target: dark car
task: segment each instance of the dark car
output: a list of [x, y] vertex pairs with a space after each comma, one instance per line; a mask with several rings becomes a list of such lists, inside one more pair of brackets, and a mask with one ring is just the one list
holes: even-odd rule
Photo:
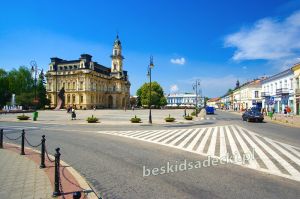
[[251, 110], [249, 110], [243, 113], [242, 117], [243, 121], [246, 121], [251, 122], [249, 121], [262, 122], [264, 119], [264, 117], [262, 113], [257, 110], [253, 109]]

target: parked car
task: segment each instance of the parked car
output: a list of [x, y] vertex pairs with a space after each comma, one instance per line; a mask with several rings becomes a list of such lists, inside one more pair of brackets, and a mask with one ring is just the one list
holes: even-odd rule
[[242, 117], [243, 121], [246, 121], [251, 122], [249, 121], [262, 122], [264, 119], [264, 117], [262, 113], [257, 110], [253, 109], [249, 110], [247, 110], [247, 111], [243, 113]]
[[206, 114], [214, 114], [214, 109], [215, 111], [214, 107], [206, 106], [206, 107], [205, 111], [206, 109]]

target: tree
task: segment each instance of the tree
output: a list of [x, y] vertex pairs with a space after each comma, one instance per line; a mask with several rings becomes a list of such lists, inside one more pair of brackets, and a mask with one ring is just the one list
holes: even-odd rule
[[137, 105], [137, 99], [135, 97], [131, 96], [130, 99], [130, 106], [133, 107]]
[[2, 69], [0, 69], [0, 107], [2, 107], [10, 100], [11, 94], [9, 90], [9, 88], [8, 75], [6, 71]]
[[38, 101], [37, 108], [40, 109], [45, 107], [45, 105], [49, 105], [50, 103], [49, 99], [47, 99], [47, 95], [46, 95], [47, 93], [45, 85], [45, 81], [44, 76], [42, 73], [39, 76], [39, 77], [37, 85], [37, 95]]
[[[167, 103], [162, 87], [156, 82], [152, 82], [151, 87], [151, 105], [158, 106], [158, 107], [166, 105]], [[150, 90], [150, 84], [148, 83], [144, 83], [137, 91], [137, 95], [142, 106], [147, 106], [147, 108], [149, 104]]]
[[30, 69], [27, 68], [23, 66], [20, 66], [18, 70], [14, 69], [9, 72], [8, 75], [9, 88], [10, 92], [15, 94], [18, 95], [25, 92], [31, 92], [33, 91], [34, 81], [32, 77]]

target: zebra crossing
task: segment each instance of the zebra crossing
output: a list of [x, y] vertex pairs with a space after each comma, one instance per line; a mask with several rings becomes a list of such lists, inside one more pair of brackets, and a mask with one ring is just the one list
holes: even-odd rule
[[246, 154], [253, 153], [254, 158], [245, 162], [237, 161], [230, 162], [231, 163], [256, 170], [283, 177], [298, 181], [300, 181], [300, 148], [273, 140], [246, 129], [237, 125], [227, 125], [223, 126], [219, 126], [202, 128], [186, 129], [158, 130], [119, 131], [99, 131], [96, 133], [114, 135], [139, 140], [175, 148], [210, 157], [220, 159], [227, 156], [235, 156], [235, 158], [240, 159]]
[[198, 119], [200, 120], [216, 120], [216, 117], [202, 117], [200, 118]]

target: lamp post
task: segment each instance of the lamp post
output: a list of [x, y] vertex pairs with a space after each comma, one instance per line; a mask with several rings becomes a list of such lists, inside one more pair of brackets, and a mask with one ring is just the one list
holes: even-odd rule
[[34, 60], [30, 62], [31, 68], [31, 72], [34, 73], [34, 89], [35, 99], [34, 97], [35, 108], [36, 110], [36, 105], [38, 101], [37, 98], [37, 74], [40, 70], [41, 73], [40, 73], [43, 77], [44, 73], [43, 75], [43, 69], [38, 68], [36, 61], [35, 62]]
[[152, 120], [151, 105], [152, 105], [151, 102], [151, 71], [154, 66], [153, 62], [153, 58], [154, 57], [150, 56], [150, 63], [148, 67], [148, 72], [147, 76], [148, 76], [150, 81], [148, 82], [150, 83], [149, 86], [149, 123], [152, 124]]
[[198, 86], [200, 86], [200, 80], [196, 80], [195, 84], [193, 84], [193, 90], [194, 90], [196, 94], [195, 105], [195, 116], [198, 117], [198, 112], [197, 107], [198, 109]]

